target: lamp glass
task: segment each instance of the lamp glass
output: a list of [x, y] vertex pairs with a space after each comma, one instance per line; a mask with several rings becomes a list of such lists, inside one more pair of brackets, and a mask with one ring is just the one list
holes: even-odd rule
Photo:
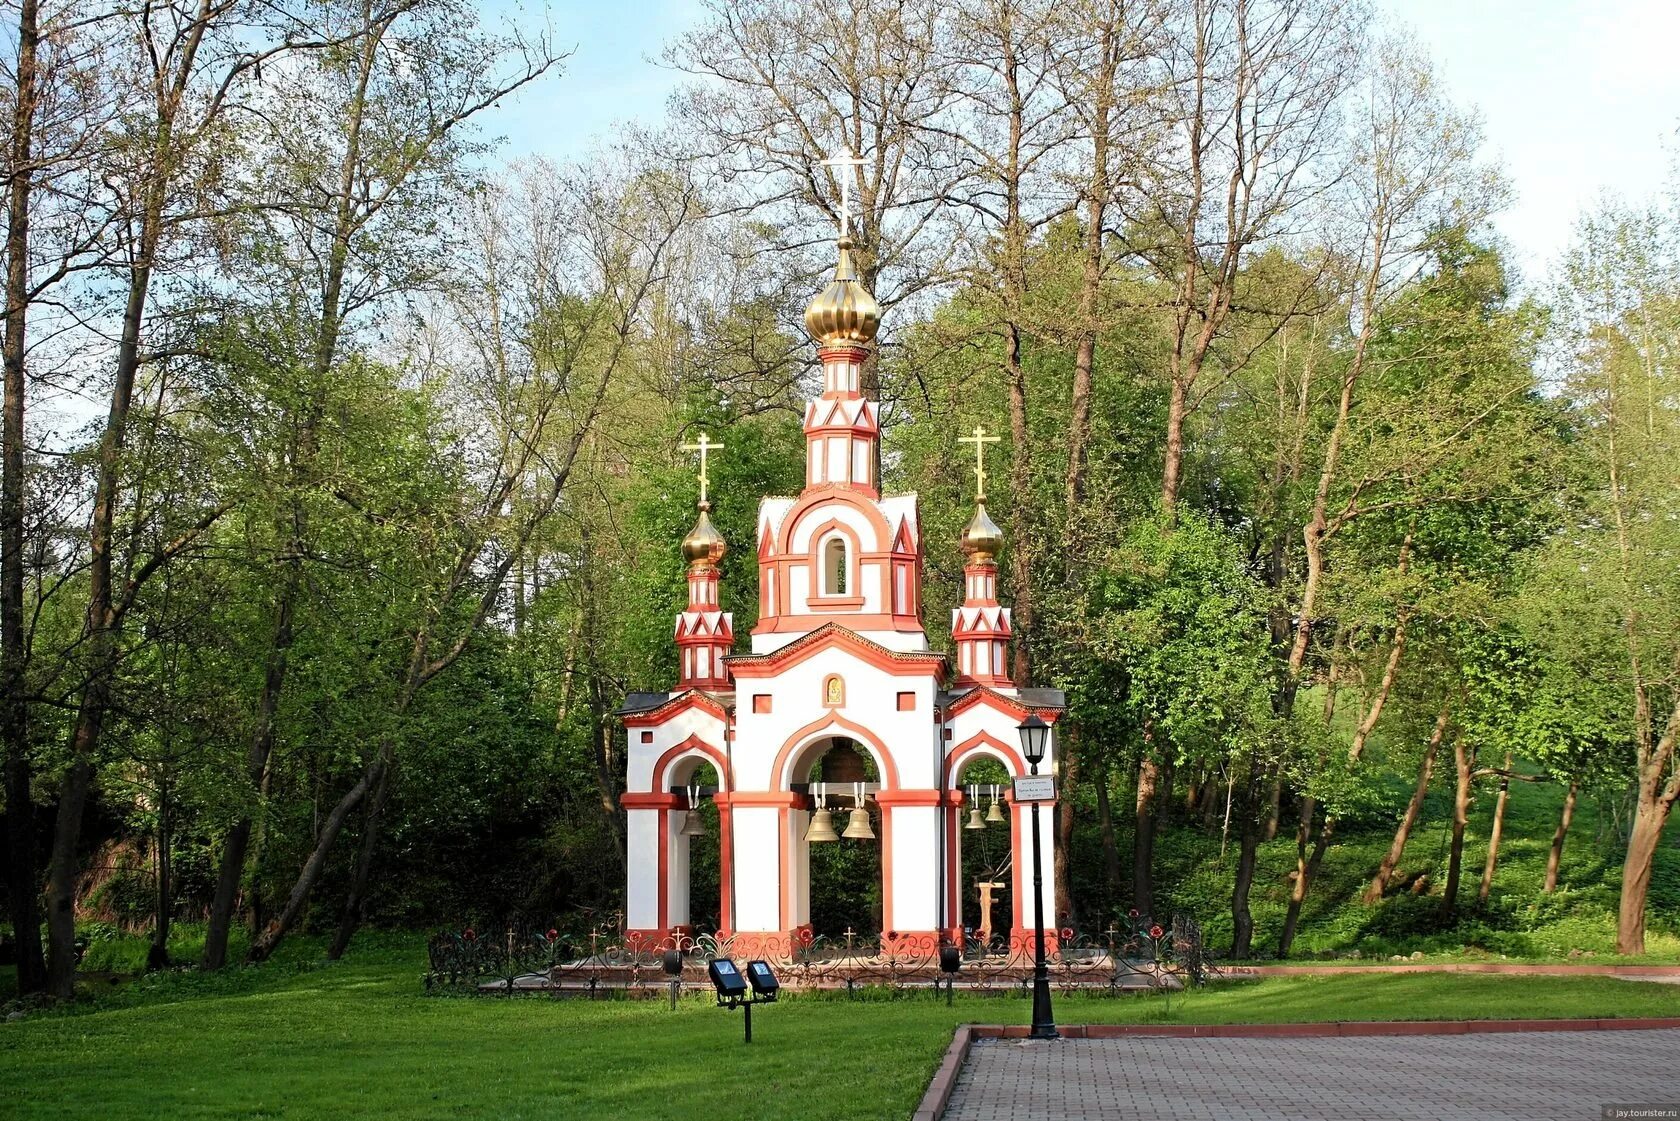
[[1024, 757], [1030, 764], [1036, 764], [1042, 761], [1046, 753], [1050, 726], [1035, 713], [1031, 713], [1017, 728]]

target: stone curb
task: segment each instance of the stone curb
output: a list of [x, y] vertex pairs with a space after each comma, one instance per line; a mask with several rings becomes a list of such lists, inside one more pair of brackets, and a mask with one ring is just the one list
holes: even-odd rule
[[[1061, 1025], [1058, 1030], [1063, 1039], [1112, 1039], [1132, 1037], [1207, 1038], [1269, 1038], [1455, 1035], [1490, 1033], [1680, 1029], [1680, 1017], [1640, 1018], [1429, 1021], [1356, 1021], [1267, 1024], [1168, 1025], [1113, 1024]], [[1027, 1025], [959, 1025], [911, 1121], [941, 1121], [962, 1067], [976, 1039], [1026, 1039], [1029, 1033]]]
[[958, 1025], [954, 1031], [952, 1040], [924, 1095], [911, 1121], [938, 1121], [943, 1117], [958, 1077], [969, 1053], [976, 1033], [1004, 1029], [978, 1025]]

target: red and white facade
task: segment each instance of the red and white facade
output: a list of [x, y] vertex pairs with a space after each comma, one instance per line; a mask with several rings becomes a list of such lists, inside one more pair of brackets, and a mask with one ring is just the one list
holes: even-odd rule
[[[923, 951], [961, 938], [961, 770], [975, 758], [992, 757], [1012, 775], [1026, 774], [1015, 728], [1033, 710], [1053, 724], [1064, 706], [1056, 690], [1017, 690], [1008, 676], [1009, 611], [997, 602], [996, 542], [968, 540], [985, 516], [983, 506], [964, 538], [966, 595], [953, 617], [954, 657], [930, 650], [922, 616], [923, 543], [916, 495], [880, 494], [878, 406], [859, 390], [879, 311], [852, 274], [845, 240], [835, 279], [806, 314], [824, 368], [823, 391], [806, 408], [807, 484], [798, 496], [764, 498], [757, 520], [759, 616], [747, 652], [733, 653], [732, 618], [719, 609], [717, 561], [723, 546], [702, 547], [707, 518], [683, 544], [690, 561], [689, 603], [675, 626], [682, 667], [675, 692], [632, 694], [619, 714], [628, 730], [626, 924], [633, 939], [653, 944], [690, 929], [686, 788], [703, 761], [715, 771], [720, 825], [721, 923], [738, 954], [786, 954], [811, 933], [808, 829], [813, 803], [805, 788], [813, 765], [835, 744], [848, 743], [875, 762], [878, 839], [838, 843], [881, 844], [883, 943]], [[1053, 930], [1053, 813], [1044, 812], [1038, 838], [1030, 836], [1028, 806], [1011, 806], [1014, 941], [1029, 937], [1032, 844], [1043, 847], [1045, 926]]]

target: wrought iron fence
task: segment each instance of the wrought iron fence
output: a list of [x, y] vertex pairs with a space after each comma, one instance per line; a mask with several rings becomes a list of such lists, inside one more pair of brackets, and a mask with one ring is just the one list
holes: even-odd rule
[[[657, 942], [627, 940], [620, 924], [607, 922], [579, 935], [516, 921], [485, 928], [471, 925], [434, 934], [428, 945], [429, 968], [423, 980], [429, 991], [563, 996], [654, 995], [671, 991], [671, 986], [705, 988], [705, 966], [712, 958], [735, 956], [735, 939], [677, 934]], [[769, 958], [788, 989], [842, 991], [855, 998], [872, 989], [896, 994], [965, 990], [970, 992], [1026, 995], [1033, 971], [1035, 952], [1030, 941], [1013, 945], [999, 938], [986, 945], [969, 937], [952, 961], [943, 942], [889, 936], [885, 941], [848, 934], [839, 938], [813, 937]], [[1133, 914], [1094, 937], [1066, 929], [1057, 932], [1046, 960], [1052, 983], [1062, 991], [1106, 992], [1198, 986], [1218, 975], [1219, 968], [1204, 944], [1198, 923], [1180, 913], [1165, 927], [1144, 916]]]

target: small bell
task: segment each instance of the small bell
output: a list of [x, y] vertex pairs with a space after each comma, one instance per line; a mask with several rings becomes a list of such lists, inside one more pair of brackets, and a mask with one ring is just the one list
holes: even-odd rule
[[848, 839], [871, 840], [875, 839], [875, 834], [872, 828], [867, 809], [860, 805], [850, 811], [848, 824], [842, 835]]
[[688, 837], [705, 836], [705, 828], [698, 809], [700, 802], [700, 788], [696, 785], [690, 785], [687, 792], [689, 808], [679, 835]]
[[994, 797], [984, 820], [989, 824], [1002, 823], [1006, 823], [1007, 819], [1001, 810], [998, 799]]
[[967, 830], [982, 830], [986, 827], [981, 815], [981, 811], [977, 803], [971, 807], [969, 818], [964, 827]]
[[848, 839], [871, 840], [876, 838], [870, 822], [868, 812], [864, 805], [864, 797], [863, 784], [858, 782], [854, 796], [854, 809], [850, 812], [848, 824], [842, 835]]
[[840, 839], [834, 828], [831, 811], [825, 807], [817, 809], [813, 814], [805, 838], [809, 842], [834, 842]]

